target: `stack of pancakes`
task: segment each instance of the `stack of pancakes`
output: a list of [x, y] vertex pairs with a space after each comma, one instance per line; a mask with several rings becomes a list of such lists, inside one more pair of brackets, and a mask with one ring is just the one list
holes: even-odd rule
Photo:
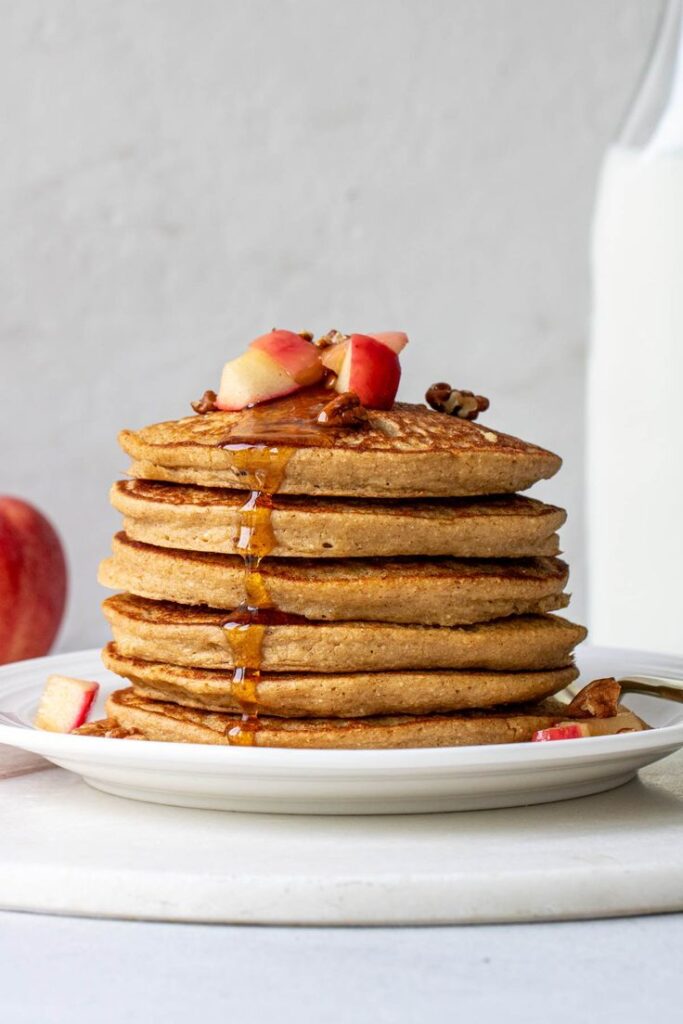
[[360, 429], [318, 426], [315, 418], [327, 398], [315, 391], [236, 413], [216, 411], [121, 434], [122, 447], [133, 459], [129, 480], [116, 483], [110, 497], [125, 520], [99, 576], [103, 585], [122, 591], [103, 603], [115, 640], [104, 649], [104, 664], [132, 684], [109, 697], [107, 729], [151, 739], [242, 745], [345, 748], [415, 747], [528, 740], [534, 731], [567, 718], [567, 707], [552, 697], [577, 677], [571, 654], [586, 630], [550, 613], [567, 605], [567, 566], [556, 557], [563, 510], [514, 493], [556, 473], [561, 459], [545, 450], [477, 424], [415, 405], [397, 404], [390, 412], [370, 412], [369, 424]]

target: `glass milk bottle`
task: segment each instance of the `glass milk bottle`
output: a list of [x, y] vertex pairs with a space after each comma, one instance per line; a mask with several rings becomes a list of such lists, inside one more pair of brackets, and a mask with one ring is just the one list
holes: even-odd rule
[[651, 61], [618, 141], [606, 154], [599, 184], [592, 239], [593, 311], [588, 397], [588, 509], [591, 637], [594, 643], [683, 654], [683, 35], [682, 2], [668, 3]]

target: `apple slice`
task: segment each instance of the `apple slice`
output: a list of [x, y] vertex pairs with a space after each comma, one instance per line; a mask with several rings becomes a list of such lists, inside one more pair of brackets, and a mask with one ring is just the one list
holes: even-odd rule
[[[323, 350], [321, 358], [323, 365], [337, 375], [339, 375], [348, 346], [349, 338], [344, 339]], [[368, 336], [385, 345], [398, 355], [408, 343], [408, 336], [403, 332], [379, 332]]]
[[540, 742], [581, 738], [589, 735], [586, 726], [581, 723], [571, 722], [573, 723], [564, 723], [557, 726], [543, 729], [536, 731], [532, 737], [532, 742]]
[[569, 721], [561, 722], [550, 728], [539, 730], [532, 736], [532, 741], [558, 740], [611, 735], [628, 732], [643, 731], [649, 727], [631, 711], [623, 708], [617, 714], [607, 717], [594, 717], [580, 721]]
[[49, 676], [41, 696], [35, 722], [37, 728], [53, 732], [68, 733], [82, 725], [86, 720], [99, 689], [99, 683], [58, 675]]
[[250, 342], [250, 348], [265, 352], [301, 387], [316, 383], [323, 376], [323, 369], [318, 348], [311, 342], [292, 332], [284, 330], [274, 330]]
[[368, 335], [388, 347], [398, 355], [408, 343], [409, 340], [407, 334], [403, 332], [379, 332]]
[[219, 391], [215, 403], [217, 409], [235, 411], [279, 397], [287, 395], [319, 380], [324, 372], [318, 349], [312, 343], [289, 331], [273, 331], [254, 340], [243, 355], [226, 363], [223, 369]]
[[384, 344], [369, 336], [355, 334], [350, 337], [341, 367], [335, 385], [335, 390], [340, 393], [352, 391], [357, 394], [362, 404], [367, 408], [390, 409], [398, 389], [401, 373], [398, 357], [394, 351]]
[[219, 391], [215, 403], [217, 409], [233, 411], [291, 393], [299, 389], [300, 385], [266, 353], [257, 349], [249, 349], [245, 354], [226, 363], [223, 369]]
[[338, 376], [341, 370], [345, 355], [348, 349], [349, 338], [334, 344], [328, 348], [322, 350], [321, 361], [324, 366]]

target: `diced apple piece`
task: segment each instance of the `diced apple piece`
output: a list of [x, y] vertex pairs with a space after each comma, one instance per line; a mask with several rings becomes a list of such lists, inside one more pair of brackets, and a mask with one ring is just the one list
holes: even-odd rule
[[299, 386], [307, 386], [316, 383], [323, 376], [323, 367], [321, 362], [319, 349], [311, 342], [292, 332], [284, 330], [275, 330], [252, 341], [249, 348], [266, 352]]
[[299, 389], [300, 385], [265, 352], [257, 349], [250, 349], [241, 356], [225, 364], [218, 394], [215, 404], [218, 409], [233, 411], [289, 394]]
[[401, 373], [398, 356], [386, 345], [368, 336], [355, 334], [350, 337], [342, 365], [335, 384], [335, 390], [340, 393], [351, 391], [357, 394], [362, 404], [367, 408], [386, 409], [391, 408], [398, 389]]
[[339, 375], [348, 348], [349, 338], [337, 343], [326, 349], [322, 349], [321, 361], [324, 366], [335, 374]]
[[380, 332], [369, 335], [369, 336], [387, 346], [398, 355], [408, 343], [409, 340], [407, 334], [403, 332]]
[[[337, 375], [340, 373], [344, 358], [348, 349], [348, 338], [323, 350], [321, 358], [323, 365]], [[398, 355], [408, 342], [408, 336], [402, 332], [379, 332], [368, 336], [385, 345]]]
[[583, 723], [565, 723], [557, 726], [539, 730], [534, 733], [532, 737], [532, 742], [540, 742], [581, 738], [589, 735], [587, 728]]
[[628, 732], [642, 731], [649, 727], [631, 711], [622, 707], [619, 713], [605, 717], [593, 717], [580, 723], [584, 735], [593, 736], [599, 736], [610, 735]]
[[631, 711], [622, 707], [617, 714], [606, 717], [593, 717], [579, 721], [572, 721], [560, 722], [556, 726], [546, 729], [537, 731], [532, 737], [532, 741], [540, 741], [602, 736], [641, 731], [649, 727]]
[[68, 733], [82, 725], [86, 720], [99, 689], [99, 683], [58, 675], [50, 675], [47, 681], [41, 697], [35, 723], [37, 728], [53, 732]]

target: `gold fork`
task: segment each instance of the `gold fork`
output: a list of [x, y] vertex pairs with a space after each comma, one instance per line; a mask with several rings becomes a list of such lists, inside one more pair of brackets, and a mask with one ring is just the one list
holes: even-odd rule
[[646, 695], [683, 703], [683, 680], [664, 677], [635, 675], [617, 680], [622, 689], [623, 694], [633, 693]]

